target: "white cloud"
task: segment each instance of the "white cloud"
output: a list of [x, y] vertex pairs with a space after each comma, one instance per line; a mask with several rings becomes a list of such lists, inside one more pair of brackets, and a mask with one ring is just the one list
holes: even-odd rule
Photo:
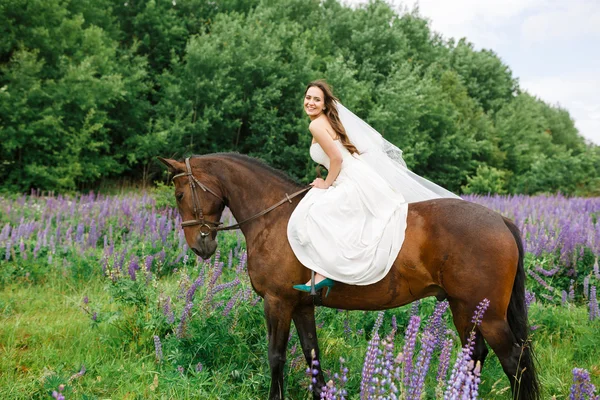
[[521, 35], [528, 45], [540, 43], [557, 40], [562, 41], [567, 41], [588, 36], [600, 36], [600, 8], [596, 0], [574, 0], [566, 4], [560, 4], [556, 7], [539, 9], [536, 13], [527, 17], [523, 22], [521, 28]]

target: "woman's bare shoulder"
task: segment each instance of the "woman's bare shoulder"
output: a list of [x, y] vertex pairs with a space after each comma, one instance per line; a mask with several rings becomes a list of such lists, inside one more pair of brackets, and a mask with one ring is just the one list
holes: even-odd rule
[[312, 133], [325, 131], [330, 136], [335, 140], [335, 134], [333, 129], [327, 117], [326, 116], [322, 116], [310, 122], [309, 129]]

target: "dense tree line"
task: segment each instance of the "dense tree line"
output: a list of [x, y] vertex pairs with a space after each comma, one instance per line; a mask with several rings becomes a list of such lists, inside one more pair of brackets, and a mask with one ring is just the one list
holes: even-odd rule
[[583, 141], [567, 111], [522, 91], [511, 71], [492, 50], [475, 50], [468, 41], [447, 40], [432, 32], [417, 10], [399, 13], [381, 0], [359, 8], [349, 8], [334, 0], [0, 0], [0, 188], [18, 192], [34, 187], [61, 191], [87, 188], [107, 179], [125, 178], [150, 182], [163, 174], [154, 157], [158, 155], [175, 157], [221, 151], [237, 151], [255, 156], [305, 182], [314, 174], [314, 164], [308, 156], [310, 136], [301, 103], [306, 83], [316, 78], [327, 78], [343, 103], [404, 150], [406, 162], [414, 171], [458, 192], [534, 193], [559, 191], [569, 194], [598, 194], [600, 190], [600, 148]]

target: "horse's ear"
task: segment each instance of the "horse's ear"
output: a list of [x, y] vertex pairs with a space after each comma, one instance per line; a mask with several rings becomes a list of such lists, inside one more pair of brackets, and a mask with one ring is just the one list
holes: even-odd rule
[[171, 159], [166, 159], [161, 157], [157, 157], [157, 159], [167, 167], [169, 171], [169, 173], [174, 174], [178, 172], [183, 172], [184, 168], [183, 164]]

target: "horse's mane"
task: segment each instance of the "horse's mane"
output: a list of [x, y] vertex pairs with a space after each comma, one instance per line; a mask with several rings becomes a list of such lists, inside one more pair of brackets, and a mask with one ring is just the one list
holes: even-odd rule
[[213, 153], [205, 155], [192, 155], [191, 158], [201, 158], [210, 156], [213, 157], [213, 156], [231, 158], [242, 163], [250, 166], [251, 167], [257, 167], [279, 178], [285, 182], [293, 185], [298, 187], [305, 186], [292, 178], [284, 172], [275, 168], [270, 166], [263, 161], [259, 159], [242, 154], [234, 152], [220, 152], [218, 153]]

